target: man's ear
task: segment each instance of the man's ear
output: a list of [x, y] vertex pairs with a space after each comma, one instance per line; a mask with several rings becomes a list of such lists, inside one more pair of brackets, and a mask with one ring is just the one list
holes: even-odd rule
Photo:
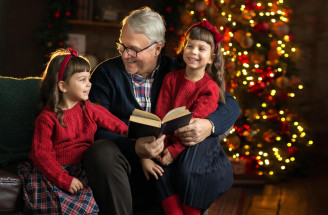
[[58, 86], [59, 90], [63, 93], [67, 92], [66, 85], [64, 81], [60, 81], [59, 83], [58, 81]]
[[159, 56], [160, 53], [162, 48], [163, 48], [163, 46], [162, 42], [159, 42], [155, 44], [155, 56]]

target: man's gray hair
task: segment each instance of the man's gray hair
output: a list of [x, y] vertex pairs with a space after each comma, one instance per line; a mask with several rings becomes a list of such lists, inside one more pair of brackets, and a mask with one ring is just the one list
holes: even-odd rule
[[163, 46], [165, 45], [165, 31], [166, 29], [164, 20], [160, 14], [152, 10], [152, 9], [148, 7], [144, 7], [137, 10], [132, 11], [128, 16], [126, 16], [122, 22], [122, 27], [127, 24], [127, 25], [132, 32], [137, 34], [142, 33], [146, 35], [152, 42], [162, 42]]

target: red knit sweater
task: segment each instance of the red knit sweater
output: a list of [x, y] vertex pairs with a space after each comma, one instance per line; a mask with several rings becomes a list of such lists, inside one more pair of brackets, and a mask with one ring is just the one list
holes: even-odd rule
[[[193, 112], [193, 118], [205, 118], [210, 114], [215, 111], [218, 105], [219, 97], [219, 90], [218, 86], [206, 72], [204, 77], [197, 82], [193, 82], [185, 78], [185, 69], [177, 71], [168, 73], [165, 77], [162, 86], [156, 107], [156, 114], [162, 119], [168, 111], [174, 108], [184, 106], [192, 112]], [[166, 147], [170, 152], [172, 156], [176, 159], [179, 154], [184, 150], [185, 146], [179, 142], [177, 138], [169, 137], [172, 143], [172, 144]]]
[[50, 181], [60, 188], [68, 191], [73, 177], [69, 175], [67, 171], [63, 170], [60, 166], [75, 164], [81, 162], [83, 152], [94, 142], [94, 135], [98, 126], [102, 127], [108, 130], [121, 134], [126, 134], [127, 130], [127, 125], [114, 116], [106, 109], [99, 105], [94, 105], [87, 101], [78, 103], [72, 108], [64, 111], [63, 123], [68, 127], [63, 127], [56, 118], [56, 114], [50, 110], [50, 106], [46, 106], [45, 108], [37, 118], [35, 124], [35, 130], [32, 143], [32, 149], [29, 155], [37, 169]]

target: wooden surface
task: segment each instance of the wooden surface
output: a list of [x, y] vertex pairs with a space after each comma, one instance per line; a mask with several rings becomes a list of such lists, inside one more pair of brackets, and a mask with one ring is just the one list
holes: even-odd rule
[[[328, 180], [328, 176], [317, 176], [315, 177], [294, 177], [287, 180], [287, 181], [276, 184], [269, 184], [259, 187], [244, 186], [232, 187], [223, 197], [231, 196], [240, 192], [244, 193], [243, 201], [234, 200], [230, 197], [225, 199], [222, 197], [210, 206], [209, 215], [328, 215], [327, 205], [328, 207], [328, 188], [327, 184]], [[238, 213], [238, 206], [240, 210]], [[238, 199], [238, 195], [235, 195]]]
[[[291, 176], [284, 180], [277, 183], [267, 183], [262, 186], [234, 186], [218, 200], [212, 204], [209, 210], [209, 215], [328, 215], [328, 164], [327, 160], [328, 156], [328, 150], [324, 140], [323, 143], [317, 143], [316, 149], [310, 152], [307, 163], [301, 170], [305, 170], [301, 176]], [[322, 136], [322, 140], [326, 139]]]

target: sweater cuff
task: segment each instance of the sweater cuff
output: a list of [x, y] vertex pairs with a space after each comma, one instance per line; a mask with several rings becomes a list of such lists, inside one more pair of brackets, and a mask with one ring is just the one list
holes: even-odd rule
[[175, 150], [174, 149], [172, 146], [173, 145], [171, 145], [167, 147], [168, 150], [174, 159], [175, 161], [178, 156], [180, 154]]
[[69, 177], [65, 178], [65, 181], [59, 182], [58, 187], [68, 192], [69, 192], [69, 189], [72, 182], [73, 178], [72, 176], [67, 176]]

